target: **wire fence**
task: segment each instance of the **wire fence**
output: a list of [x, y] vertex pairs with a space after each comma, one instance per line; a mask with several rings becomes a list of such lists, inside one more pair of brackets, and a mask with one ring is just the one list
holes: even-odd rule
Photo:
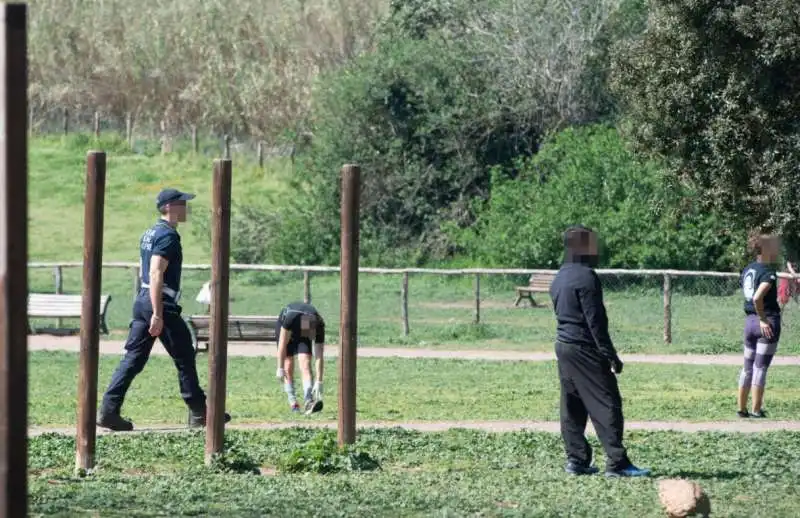
[[100, 138], [110, 134], [124, 140], [132, 152], [145, 155], [177, 153], [181, 154], [192, 153], [215, 158], [222, 156], [244, 158], [262, 165], [270, 159], [278, 157], [294, 159], [295, 154], [305, 148], [311, 141], [311, 134], [304, 132], [269, 141], [227, 128], [207, 126], [200, 123], [191, 125], [170, 121], [168, 117], [160, 120], [138, 117], [134, 112], [122, 116], [105, 114], [99, 111], [74, 111], [58, 107], [31, 107], [29, 114], [29, 127], [32, 135], [86, 136], [90, 138]]
[[[548, 282], [553, 271], [499, 270], [447, 270], [362, 268], [359, 278], [358, 320], [358, 344], [374, 346], [400, 345], [423, 346], [468, 345], [485, 348], [548, 348], [555, 337], [555, 320], [546, 289], [519, 300], [518, 288], [527, 287], [532, 273]], [[743, 309], [737, 273], [628, 270], [597, 270], [603, 284], [612, 337], [620, 350], [628, 352], [657, 351], [707, 353], [735, 352], [741, 350]], [[274, 316], [289, 302], [300, 300], [312, 301], [326, 320], [330, 343], [338, 339], [340, 311], [340, 276], [336, 267], [231, 265], [229, 313], [232, 317], [250, 315]], [[127, 332], [134, 295], [138, 290], [138, 263], [115, 263], [103, 265], [102, 294], [112, 296], [107, 316], [113, 336]], [[29, 269], [31, 292], [81, 294], [81, 263], [33, 263]], [[181, 301], [184, 315], [208, 314], [208, 307], [194, 300], [210, 277], [210, 266], [185, 265]], [[800, 328], [792, 323], [797, 304], [794, 300], [786, 306], [781, 342], [793, 347], [800, 342]], [[61, 325], [78, 325], [64, 320]]]

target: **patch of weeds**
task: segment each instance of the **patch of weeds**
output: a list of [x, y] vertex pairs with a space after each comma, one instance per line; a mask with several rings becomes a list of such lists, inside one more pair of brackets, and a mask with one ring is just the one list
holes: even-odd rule
[[260, 474], [259, 464], [241, 444], [233, 443], [225, 447], [224, 453], [212, 455], [212, 460], [209, 469], [213, 472], [223, 474]]
[[454, 323], [446, 326], [443, 326], [435, 332], [436, 337], [442, 340], [453, 341], [495, 339], [498, 335], [494, 327], [485, 324], [463, 323]]
[[360, 450], [356, 446], [348, 445], [340, 448], [337, 443], [335, 435], [328, 429], [319, 433], [304, 445], [292, 451], [279, 465], [280, 470], [287, 473], [295, 473], [308, 472], [322, 474], [326, 474], [338, 472], [362, 472], [380, 469], [380, 463], [366, 451]]

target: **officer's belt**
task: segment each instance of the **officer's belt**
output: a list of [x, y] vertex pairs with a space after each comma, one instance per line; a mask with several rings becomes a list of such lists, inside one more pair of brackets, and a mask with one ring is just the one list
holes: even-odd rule
[[[162, 288], [162, 293], [166, 295], [176, 301], [180, 298], [180, 291], [177, 291], [165, 285]], [[141, 287], [149, 289], [151, 285], [142, 282]]]

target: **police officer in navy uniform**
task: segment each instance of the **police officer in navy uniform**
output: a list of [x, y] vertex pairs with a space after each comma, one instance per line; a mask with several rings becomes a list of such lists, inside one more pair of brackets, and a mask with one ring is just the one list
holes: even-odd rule
[[[193, 427], [204, 426], [206, 421], [206, 396], [199, 383], [194, 350], [190, 332], [181, 315], [182, 308], [179, 304], [182, 262], [182, 247], [177, 229], [178, 223], [186, 221], [188, 209], [187, 202], [196, 196], [173, 189], [163, 189], [157, 197], [157, 208], [161, 215], [158, 221], [141, 236], [140, 247], [142, 285], [134, 303], [129, 335], [124, 347], [125, 354], [113, 375], [102, 401], [97, 424], [102, 427], [117, 431], [131, 431], [134, 423], [123, 418], [120, 412], [126, 393], [134, 379], [146, 365], [156, 338], [159, 338], [177, 368], [181, 395], [189, 409], [189, 425]], [[230, 416], [225, 413], [225, 422], [230, 421]]]

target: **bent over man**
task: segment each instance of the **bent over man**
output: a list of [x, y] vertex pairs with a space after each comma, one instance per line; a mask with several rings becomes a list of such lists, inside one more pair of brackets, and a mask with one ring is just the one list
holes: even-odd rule
[[[276, 322], [277, 366], [276, 376], [284, 382], [284, 387], [290, 407], [293, 412], [301, 411], [294, 390], [293, 378], [294, 368], [294, 357], [298, 358], [303, 381], [304, 407], [306, 415], [323, 410], [322, 381], [324, 362], [325, 323], [318, 311], [313, 305], [300, 302], [292, 302], [282, 309]], [[315, 359], [316, 383], [312, 380], [311, 363], [312, 352]]]
[[624, 422], [621, 397], [616, 376], [622, 372], [623, 364], [616, 352], [608, 332], [608, 321], [603, 299], [602, 286], [594, 268], [598, 261], [597, 235], [591, 229], [581, 226], [572, 226], [564, 233], [565, 260], [551, 284], [550, 293], [557, 319], [557, 338], [555, 346], [561, 390], [561, 432], [565, 445], [567, 460], [565, 471], [575, 475], [598, 473], [598, 468], [592, 466], [592, 450], [585, 436], [587, 418], [591, 417], [594, 428], [607, 455], [606, 476], [613, 477], [647, 476], [651, 472], [636, 467], [630, 461], [623, 443]]
[[[113, 375], [102, 401], [97, 424], [102, 427], [118, 431], [131, 431], [134, 423], [121, 417], [120, 411], [127, 391], [134, 379], [144, 368], [149, 358], [155, 339], [159, 338], [177, 368], [181, 395], [189, 409], [189, 425], [193, 427], [206, 425], [206, 396], [199, 383], [194, 350], [190, 332], [181, 315], [182, 308], [179, 303], [182, 267], [182, 246], [177, 229], [178, 223], [187, 221], [187, 202], [196, 196], [173, 189], [165, 189], [158, 194], [156, 206], [162, 217], [143, 234], [140, 240], [140, 251], [142, 283], [134, 303], [129, 335], [124, 347], [125, 354]], [[225, 413], [225, 421], [229, 422], [230, 416]]]

